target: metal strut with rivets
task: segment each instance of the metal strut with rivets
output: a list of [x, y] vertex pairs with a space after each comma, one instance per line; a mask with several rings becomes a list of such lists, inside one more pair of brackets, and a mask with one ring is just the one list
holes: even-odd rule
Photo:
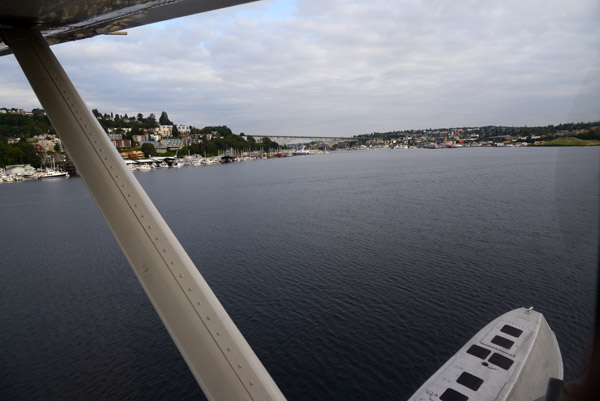
[[9, 45], [95, 201], [147, 294], [189, 367], [208, 398], [212, 400], [284, 400], [283, 395], [222, 306], [141, 186], [126, 165], [95, 117], [86, 106], [38, 30], [0, 30], [0, 34]]

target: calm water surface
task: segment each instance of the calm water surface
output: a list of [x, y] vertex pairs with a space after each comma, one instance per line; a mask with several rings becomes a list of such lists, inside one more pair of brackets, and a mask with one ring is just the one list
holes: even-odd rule
[[[344, 152], [240, 164], [139, 172], [135, 174], [289, 400], [404, 400], [488, 321], [513, 308], [532, 305], [545, 314], [562, 348], [566, 377], [572, 379], [582, 372], [592, 332], [597, 267], [600, 148], [562, 149], [479, 149]], [[199, 388], [159, 320], [80, 179], [0, 185], [0, 347], [0, 399], [62, 399], [144, 400], [149, 399], [203, 399]]]

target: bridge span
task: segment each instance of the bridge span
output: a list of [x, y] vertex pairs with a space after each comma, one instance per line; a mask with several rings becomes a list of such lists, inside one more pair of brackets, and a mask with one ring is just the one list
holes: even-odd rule
[[288, 145], [292, 143], [305, 143], [309, 142], [322, 143], [329, 145], [345, 142], [356, 141], [356, 138], [346, 137], [324, 137], [302, 136], [288, 136], [266, 135], [251, 135], [255, 140], [259, 142], [263, 140], [264, 138], [268, 138], [273, 141], [281, 145]]

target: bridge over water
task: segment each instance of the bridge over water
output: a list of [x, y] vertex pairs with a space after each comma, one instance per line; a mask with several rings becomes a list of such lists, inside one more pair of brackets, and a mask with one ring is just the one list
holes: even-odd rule
[[312, 142], [325, 144], [329, 145], [333, 145], [338, 143], [351, 142], [355, 142], [358, 140], [356, 138], [346, 137], [324, 137], [302, 136], [285, 136], [263, 135], [251, 135], [255, 140], [259, 142], [263, 140], [264, 138], [268, 138], [273, 141], [281, 145], [288, 145], [294, 143], [307, 143]]

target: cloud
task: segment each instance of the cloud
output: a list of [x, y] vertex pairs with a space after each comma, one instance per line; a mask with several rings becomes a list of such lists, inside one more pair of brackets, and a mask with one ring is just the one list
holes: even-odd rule
[[[90, 106], [107, 112], [156, 114], [165, 109], [174, 121], [196, 125], [226, 124], [235, 131], [250, 134], [329, 135], [352, 135], [369, 132], [400, 129], [493, 124], [532, 125], [566, 122], [577, 115], [577, 120], [600, 120], [598, 59], [600, 7], [593, 0], [567, 1], [417, 1], [277, 1], [254, 3], [130, 30], [128, 37], [102, 37], [55, 46], [54, 50]], [[7, 106], [27, 107], [33, 98], [23, 80], [15, 79], [17, 64], [0, 58], [2, 88], [1, 102]]]

